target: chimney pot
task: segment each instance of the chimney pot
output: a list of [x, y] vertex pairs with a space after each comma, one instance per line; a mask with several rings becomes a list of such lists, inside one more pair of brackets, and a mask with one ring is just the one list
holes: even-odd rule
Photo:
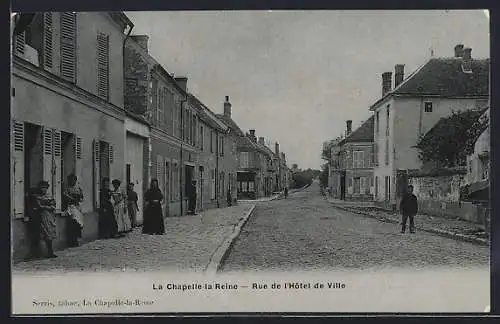
[[352, 131], [352, 120], [347, 120], [346, 123], [346, 136], [350, 135]]
[[462, 44], [457, 44], [454, 49], [455, 57], [463, 57], [464, 51], [464, 45]]
[[224, 116], [231, 118], [232, 109], [231, 108], [232, 105], [231, 104], [229, 101], [229, 96], [225, 96], [224, 109]]
[[382, 75], [382, 96], [385, 96], [390, 90], [391, 92], [392, 80], [392, 72], [384, 72]]
[[395, 89], [397, 87], [403, 82], [404, 78], [404, 64], [397, 64], [395, 67], [394, 84]]
[[278, 154], [279, 154], [279, 150], [280, 152], [279, 148], [279, 144], [277, 141], [275, 144], [275, 153]]
[[472, 49], [470, 48], [464, 48], [463, 53], [463, 59], [466, 60], [470, 60], [471, 58], [471, 53]]

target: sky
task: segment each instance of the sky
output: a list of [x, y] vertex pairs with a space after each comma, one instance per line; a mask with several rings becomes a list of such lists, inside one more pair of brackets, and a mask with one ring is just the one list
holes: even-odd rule
[[472, 48], [472, 57], [485, 58], [490, 56], [488, 15], [484, 10], [436, 11], [258, 11], [126, 12], [135, 25], [132, 34], [149, 36], [149, 52], [168, 72], [188, 77], [188, 91], [194, 94], [215, 113], [222, 113], [224, 97], [229, 95], [232, 106], [232, 117], [244, 132], [255, 128], [257, 138], [263, 136], [271, 148], [279, 141], [281, 151], [286, 153], [288, 166], [297, 163], [300, 168], [319, 168], [322, 163], [321, 152], [323, 142], [337, 137], [345, 131], [345, 120], [352, 120], [354, 130], [370, 117], [369, 106], [381, 97], [381, 76], [383, 72], [393, 71], [396, 64], [405, 64], [405, 75], [410, 74], [433, 55], [437, 57], [453, 56], [454, 46], [460, 43]]

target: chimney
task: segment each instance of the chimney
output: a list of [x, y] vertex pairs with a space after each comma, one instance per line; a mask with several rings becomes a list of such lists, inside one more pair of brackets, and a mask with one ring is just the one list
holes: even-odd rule
[[252, 129], [250, 131], [250, 137], [253, 142], [256, 142], [255, 131], [256, 130]]
[[258, 143], [264, 146], [265, 146], [265, 142], [264, 137], [259, 137], [258, 139]]
[[148, 53], [148, 48], [149, 36], [145, 35], [131, 35], [130, 37], [142, 48]]
[[280, 152], [279, 151], [279, 144], [277, 141], [275, 144], [275, 152], [278, 156]]
[[390, 90], [391, 92], [392, 80], [392, 72], [384, 72], [382, 75], [382, 97], [386, 95]]
[[404, 78], [404, 64], [397, 64], [395, 67], [394, 84], [395, 89], [397, 87], [403, 82]]
[[454, 56], [458, 58], [461, 57], [463, 57], [464, 51], [464, 45], [462, 44], [457, 44], [454, 48], [454, 54], [455, 54]]
[[188, 78], [186, 77], [176, 77], [174, 78], [176, 82], [183, 90], [183, 91], [187, 92], [187, 84]]
[[351, 134], [352, 130], [352, 120], [347, 120], [346, 123], [346, 136], [349, 136]]
[[225, 96], [224, 109], [224, 116], [229, 117], [230, 119], [231, 115], [231, 106], [232, 106], [229, 100], [229, 96]]
[[471, 53], [472, 49], [470, 48], [464, 48], [463, 51], [463, 59], [466, 60], [471, 60]]

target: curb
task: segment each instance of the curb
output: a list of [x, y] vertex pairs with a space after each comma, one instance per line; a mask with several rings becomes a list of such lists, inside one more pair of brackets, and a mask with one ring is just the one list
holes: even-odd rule
[[232, 234], [220, 245], [212, 255], [209, 263], [205, 269], [203, 273], [210, 275], [214, 275], [219, 272], [222, 266], [223, 262], [230, 252], [233, 245], [240, 233], [243, 227], [254, 212], [256, 206], [254, 204], [247, 213], [240, 219], [238, 223], [234, 226]]
[[[475, 244], [485, 246], [490, 246], [490, 241], [488, 240], [476, 238], [468, 236], [458, 233], [437, 229], [430, 228], [426, 228], [415, 226], [417, 230], [426, 232], [449, 238], [456, 240]], [[366, 216], [371, 218], [376, 219], [382, 222], [397, 224], [400, 224], [400, 221], [393, 219], [381, 216], [376, 216], [367, 212], [353, 210], [348, 208], [332, 204], [336, 208], [353, 213]]]

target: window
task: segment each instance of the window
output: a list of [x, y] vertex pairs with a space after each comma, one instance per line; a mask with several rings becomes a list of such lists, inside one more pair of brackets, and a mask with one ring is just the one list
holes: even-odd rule
[[97, 93], [100, 98], [107, 100], [109, 99], [109, 35], [98, 33], [97, 38], [97, 49], [98, 71], [97, 76], [98, 80], [97, 85]]
[[248, 190], [249, 192], [253, 192], [255, 191], [254, 186], [255, 183], [253, 181], [249, 181], [248, 184]]
[[427, 113], [429, 113], [433, 111], [433, 107], [432, 102], [425, 102], [424, 105], [424, 111]]
[[377, 111], [376, 114], [376, 134], [378, 137], [379, 132], [380, 120], [379, 111]]
[[360, 194], [361, 190], [361, 179], [360, 177], [357, 177], [353, 178], [354, 185], [353, 188], [353, 193], [356, 194]]
[[390, 139], [386, 138], [385, 143], [385, 164], [386, 166], [389, 165], [389, 140]]
[[210, 197], [212, 200], [216, 199], [216, 183], [215, 174], [216, 174], [215, 170], [212, 169], [211, 172], [211, 188]]
[[374, 189], [375, 197], [378, 197], [378, 176], [375, 176]]
[[240, 167], [243, 168], [249, 168], [249, 152], [241, 152], [240, 155]]
[[388, 201], [390, 200], [390, 176], [386, 176], [385, 179], [385, 200]]
[[361, 177], [360, 180], [360, 193], [363, 194], [369, 194], [370, 190], [369, 181], [367, 177]]
[[60, 70], [61, 68], [61, 76], [68, 81], [75, 83], [76, 81], [76, 12], [65, 12], [61, 14], [60, 25], [61, 41], [60, 45], [61, 55]]
[[363, 168], [364, 166], [364, 151], [353, 151], [353, 168]]
[[200, 148], [203, 152], [204, 148], [204, 130], [203, 126], [200, 126], [200, 135], [199, 133], [200, 139]]
[[212, 129], [210, 132], [210, 152], [212, 153], [214, 152], [213, 148], [214, 150], [213, 145], [213, 139], [214, 135]]
[[390, 109], [389, 111], [390, 106], [388, 105], [387, 104], [386, 113], [386, 136], [389, 136], [390, 134]]
[[220, 136], [220, 155], [223, 156], [224, 156], [224, 137], [222, 136]]

